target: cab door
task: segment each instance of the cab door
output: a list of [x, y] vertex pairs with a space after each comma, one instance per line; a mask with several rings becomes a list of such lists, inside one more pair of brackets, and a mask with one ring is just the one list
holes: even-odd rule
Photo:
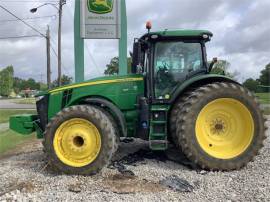
[[155, 100], [169, 100], [171, 97], [175, 89], [186, 80], [187, 80], [189, 76], [198, 71], [205, 70], [204, 66], [203, 53], [203, 47], [200, 42], [192, 41], [160, 41], [155, 44], [153, 56], [153, 92]]

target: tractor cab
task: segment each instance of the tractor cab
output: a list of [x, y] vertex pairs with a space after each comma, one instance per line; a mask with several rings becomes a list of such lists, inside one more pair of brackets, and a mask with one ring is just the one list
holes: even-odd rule
[[207, 74], [209, 71], [209, 67], [207, 61], [205, 43], [211, 40], [212, 34], [211, 32], [203, 30], [164, 30], [166, 31], [154, 32], [150, 32], [146, 34], [139, 39], [135, 39], [133, 51], [133, 56], [132, 73], [143, 74], [147, 82], [147, 97], [150, 97], [157, 101], [165, 101], [170, 99], [177, 87], [190, 78], [200, 74]]
[[[208, 74], [210, 70], [207, 61], [205, 43], [211, 40], [212, 34], [211, 32], [203, 30], [166, 30], [158, 32], [150, 32], [151, 25], [147, 22], [148, 33], [139, 38], [134, 40], [132, 72], [134, 74], [140, 74], [144, 75], [145, 87], [144, 97], [142, 97], [139, 105], [141, 109], [140, 113], [139, 124], [137, 131], [138, 136], [142, 137], [142, 133], [147, 139], [149, 137], [150, 147], [155, 150], [167, 149], [168, 125], [169, 121], [167, 119], [169, 116], [170, 110], [175, 100], [179, 95], [178, 89], [185, 83], [198, 76]], [[150, 128], [142, 127], [147, 122]]]

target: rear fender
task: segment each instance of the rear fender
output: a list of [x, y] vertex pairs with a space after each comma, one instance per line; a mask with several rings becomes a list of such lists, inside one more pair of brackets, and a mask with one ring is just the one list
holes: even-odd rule
[[173, 94], [171, 98], [170, 103], [174, 103], [181, 95], [188, 90], [204, 85], [209, 84], [215, 82], [228, 82], [235, 83], [240, 85], [239, 83], [232, 79], [228, 77], [220, 75], [212, 74], [208, 74], [204, 75], [200, 75], [192, 78], [186, 81], [177, 88]]

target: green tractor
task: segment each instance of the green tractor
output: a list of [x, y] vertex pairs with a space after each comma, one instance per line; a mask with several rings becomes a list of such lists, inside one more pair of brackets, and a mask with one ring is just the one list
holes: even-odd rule
[[158, 32], [149, 32], [140, 38], [134, 41], [132, 72], [125, 76], [108, 76], [54, 89], [41, 94], [37, 98], [37, 115], [12, 116], [10, 120], [10, 128], [19, 133], [27, 135], [36, 131], [38, 138], [44, 139], [43, 143], [50, 165], [60, 173], [89, 175], [97, 173], [109, 163], [118, 148], [120, 137], [132, 137], [148, 140], [150, 149], [157, 151], [167, 150], [169, 142], [173, 144], [186, 155], [189, 160], [203, 169], [228, 171], [242, 168], [255, 157], [263, 146], [263, 142], [265, 138], [265, 121], [258, 102], [250, 92], [235, 81], [225, 76], [210, 74], [216, 59], [209, 65], [207, 61], [206, 48], [206, 43], [210, 41], [213, 33], [203, 30], [167, 30]]

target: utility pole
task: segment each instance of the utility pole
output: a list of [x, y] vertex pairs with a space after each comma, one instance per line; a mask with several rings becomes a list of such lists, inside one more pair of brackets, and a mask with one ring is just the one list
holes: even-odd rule
[[51, 69], [50, 54], [50, 30], [49, 26], [47, 26], [46, 39], [47, 55], [47, 84], [49, 90], [51, 87]]
[[62, 21], [62, 9], [64, 4], [66, 4], [66, 0], [59, 0], [59, 16], [58, 33], [58, 86], [61, 86], [61, 75], [62, 75], [61, 70], [62, 66], [61, 68], [62, 61], [61, 52], [61, 43]]

